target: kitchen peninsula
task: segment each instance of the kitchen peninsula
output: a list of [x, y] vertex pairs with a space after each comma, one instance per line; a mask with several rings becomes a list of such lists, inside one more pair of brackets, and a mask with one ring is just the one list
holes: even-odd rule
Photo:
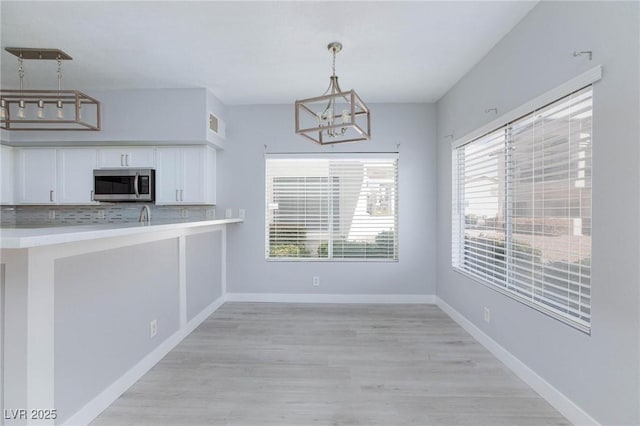
[[[62, 417], [66, 425], [87, 423], [147, 371], [222, 304], [226, 285], [226, 227], [242, 222], [241, 218], [190, 222], [148, 224], [132, 223], [20, 229], [2, 228], [0, 232], [2, 295], [5, 301], [4, 380], [6, 393], [4, 411], [25, 409], [28, 416], [27, 424], [57, 424]], [[33, 418], [30, 410], [53, 410], [58, 420]]]

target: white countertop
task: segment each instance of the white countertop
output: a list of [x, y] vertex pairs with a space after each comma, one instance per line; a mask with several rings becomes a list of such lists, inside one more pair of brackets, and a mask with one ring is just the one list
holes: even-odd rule
[[152, 220], [150, 224], [135, 223], [120, 223], [85, 225], [32, 228], [0, 228], [0, 249], [16, 249], [27, 248], [94, 239], [133, 235], [154, 232], [226, 224], [241, 223], [244, 219], [220, 219], [218, 220], [210, 220], [186, 222], [156, 222]]

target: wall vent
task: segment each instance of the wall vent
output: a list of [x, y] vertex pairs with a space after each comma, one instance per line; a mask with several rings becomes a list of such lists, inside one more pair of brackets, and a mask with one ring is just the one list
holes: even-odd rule
[[225, 138], [225, 125], [224, 121], [220, 119], [216, 116], [210, 112], [209, 117], [209, 129], [213, 132], [218, 136], [224, 138]]

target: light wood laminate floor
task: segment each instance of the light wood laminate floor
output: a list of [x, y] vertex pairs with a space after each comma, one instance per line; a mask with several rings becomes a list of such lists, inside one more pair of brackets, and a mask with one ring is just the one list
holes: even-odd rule
[[565, 425], [569, 422], [485, 349], [435, 305], [356, 305], [240, 303], [226, 303], [94, 421], [93, 426], [144, 425], [428, 425]]

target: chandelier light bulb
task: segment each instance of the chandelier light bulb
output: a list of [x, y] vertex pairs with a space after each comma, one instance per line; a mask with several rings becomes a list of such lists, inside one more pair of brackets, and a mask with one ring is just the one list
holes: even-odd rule
[[44, 102], [41, 98], [41, 100], [38, 100], [37, 107], [37, 118], [42, 119], [44, 118]]
[[24, 100], [20, 100], [19, 103], [18, 114], [18, 118], [23, 119], [25, 118], [25, 102]]
[[5, 99], [2, 99], [0, 102], [0, 118], [4, 120], [5, 119], [7, 118], [7, 104]]
[[341, 115], [342, 117], [342, 124], [344, 124], [349, 123], [350, 119], [350, 115], [348, 111], [347, 110], [343, 110]]
[[57, 118], [59, 119], [63, 119], [64, 117], [64, 113], [63, 104], [62, 100], [58, 100], [57, 103]]

